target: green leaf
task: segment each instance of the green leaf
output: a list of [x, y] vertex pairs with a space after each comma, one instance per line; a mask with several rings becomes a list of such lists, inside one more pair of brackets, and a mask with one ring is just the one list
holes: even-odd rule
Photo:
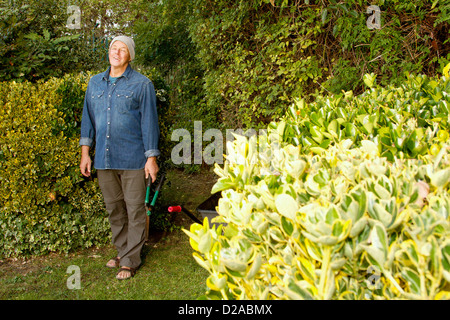
[[431, 184], [439, 188], [444, 188], [450, 181], [450, 168], [446, 168], [436, 172], [428, 173], [429, 178], [430, 176]]
[[222, 178], [224, 179], [219, 179], [213, 186], [211, 190], [211, 194], [217, 193], [217, 192], [229, 189], [233, 189], [236, 185], [236, 183], [231, 181], [229, 178]]
[[375, 261], [379, 266], [383, 268], [383, 266], [387, 259], [388, 253], [388, 243], [386, 231], [384, 227], [379, 223], [375, 223], [370, 233], [370, 237], [369, 237], [371, 244], [370, 246], [365, 245], [361, 245], [366, 251]]
[[401, 271], [402, 276], [405, 280], [411, 291], [413, 293], [420, 295], [421, 293], [420, 277], [417, 272], [412, 269], [407, 267], [403, 267]]
[[365, 217], [360, 218], [357, 222], [353, 224], [352, 228], [351, 228], [349, 236], [352, 238], [354, 238], [358, 236], [363, 230], [366, 226], [368, 222], [367, 218]]
[[314, 126], [310, 128], [310, 132], [312, 137], [318, 144], [322, 143], [323, 139], [324, 138], [322, 133], [318, 127], [316, 126]]
[[291, 279], [287, 287], [288, 288], [284, 288], [284, 291], [289, 298], [296, 300], [313, 300], [313, 297], [308, 291], [297, 284], [292, 280]]
[[299, 258], [298, 256], [298, 265], [303, 278], [313, 284], [315, 283], [316, 279], [315, 271], [315, 267], [313, 263], [311, 261], [300, 256]]
[[194, 252], [193, 255], [193, 257], [200, 266], [207, 270], [211, 270], [210, 269], [209, 261], [205, 261], [198, 253]]
[[209, 288], [216, 291], [219, 291], [225, 288], [226, 284], [227, 277], [224, 275], [212, 274], [207, 278], [206, 283]]
[[367, 87], [371, 88], [375, 85], [376, 79], [377, 76], [375, 74], [371, 73], [372, 74], [366, 74], [363, 76], [363, 80]]
[[50, 32], [46, 29], [45, 28], [43, 32], [44, 38], [47, 42], [50, 38]]
[[275, 201], [275, 205], [277, 209], [278, 212], [285, 217], [295, 221], [296, 213], [297, 212], [299, 207], [298, 206], [297, 201], [291, 196], [287, 194], [281, 194], [276, 197]]
[[328, 210], [325, 217], [325, 222], [330, 225], [333, 225], [336, 220], [340, 218], [339, 214], [337, 210], [337, 209], [333, 206], [328, 209]]
[[347, 261], [347, 259], [343, 258], [339, 258], [341, 259], [334, 260], [330, 265], [330, 266], [333, 271], [337, 271], [341, 269], [345, 264]]
[[321, 18], [322, 24], [325, 24], [328, 11], [326, 7], [322, 12], [321, 14]]
[[198, 251], [205, 254], [209, 252], [211, 248], [212, 242], [212, 238], [210, 233], [208, 232], [202, 236], [199, 243], [198, 244]]
[[373, 234], [371, 234], [371, 240], [373, 245], [383, 251], [386, 255], [387, 256], [388, 249], [388, 245], [387, 234], [384, 226], [380, 225], [381, 224], [376, 224], [373, 228]]
[[[245, 272], [246, 270], [246, 264], [241, 262], [237, 260], [225, 259], [221, 259], [222, 263], [228, 268], [233, 271], [239, 272]], [[234, 272], [233, 275], [236, 275]], [[240, 276], [242, 276], [241, 274]]]
[[338, 120], [333, 119], [328, 125], [327, 127], [327, 131], [335, 138], [338, 138], [338, 131], [339, 125], [337, 121]]
[[328, 246], [332, 246], [336, 244], [338, 242], [339, 238], [335, 236], [320, 236], [317, 240], [317, 242], [322, 244], [323, 245]]
[[281, 216], [281, 225], [284, 232], [289, 236], [291, 236], [293, 232], [294, 228], [294, 225], [288, 220], [283, 216], [282, 218]]
[[260, 270], [262, 263], [262, 257], [261, 253], [258, 252], [255, 258], [254, 259], [250, 269], [247, 274], [246, 277], [247, 280], [250, 280], [254, 278], [259, 270]]

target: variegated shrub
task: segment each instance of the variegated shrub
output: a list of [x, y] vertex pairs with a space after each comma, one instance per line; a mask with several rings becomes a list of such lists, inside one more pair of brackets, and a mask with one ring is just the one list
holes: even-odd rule
[[[226, 224], [210, 228], [206, 219], [203, 225], [193, 224], [187, 233], [193, 248], [195, 260], [210, 273], [206, 283], [208, 287], [207, 298], [230, 299], [450, 299], [450, 196], [450, 147], [447, 141], [441, 141], [438, 153], [426, 153], [414, 159], [406, 159], [393, 156], [390, 160], [380, 155], [380, 142], [362, 139], [357, 143], [349, 139], [333, 142], [318, 152], [306, 152], [302, 146], [285, 142], [286, 123], [281, 121], [270, 125], [267, 134], [248, 138], [239, 136], [227, 145], [228, 156], [223, 168], [217, 165], [215, 171], [220, 177], [211, 192], [223, 192], [217, 208], [220, 215], [215, 220]], [[430, 145], [436, 135], [430, 133]]]
[[68, 75], [61, 79], [53, 78], [35, 83], [25, 82], [0, 82], [0, 258], [40, 255], [55, 251], [66, 252], [79, 248], [84, 248], [107, 243], [109, 235], [109, 225], [100, 191], [95, 180], [89, 181], [83, 179], [79, 172], [79, 150], [75, 119], [81, 119], [82, 98], [81, 105], [71, 106], [67, 100], [74, 97], [66, 89], [68, 84], [82, 94], [86, 88], [88, 76], [80, 75]]

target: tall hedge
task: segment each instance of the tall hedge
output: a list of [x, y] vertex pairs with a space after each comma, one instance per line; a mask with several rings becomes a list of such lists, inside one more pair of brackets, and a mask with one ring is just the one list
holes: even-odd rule
[[[401, 83], [404, 72], [422, 73], [433, 76], [450, 61], [449, 24], [450, 1], [429, 1], [385, 0], [375, 1], [349, 0], [343, 1], [331, 0], [321, 1], [253, 0], [249, 1], [195, 0], [190, 8], [189, 30], [192, 40], [198, 47], [198, 56], [205, 71], [203, 80], [207, 105], [211, 108], [216, 108], [221, 115], [221, 121], [227, 128], [250, 127], [266, 124], [282, 115], [292, 101], [292, 97], [302, 96], [310, 101], [315, 92], [328, 92], [337, 93], [352, 90], [358, 93], [362, 92], [362, 76], [368, 72], [380, 75], [379, 84]], [[380, 10], [380, 29], [368, 29], [367, 22], [373, 13], [366, 13], [369, 5], [377, 5]]]
[[80, 120], [82, 100], [87, 84], [87, 74], [77, 76], [66, 76], [60, 79], [53, 78], [45, 82], [41, 81], [35, 84], [27, 82], [19, 83], [13, 81], [0, 83], [0, 192], [0, 257], [39, 255], [54, 251], [65, 252], [78, 248], [106, 244], [109, 240], [109, 225], [102, 198], [95, 180], [84, 180], [79, 172], [80, 149], [78, 143], [77, 127]]

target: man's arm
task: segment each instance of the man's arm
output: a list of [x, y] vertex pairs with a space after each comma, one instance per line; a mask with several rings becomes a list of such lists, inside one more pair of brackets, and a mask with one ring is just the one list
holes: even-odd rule
[[91, 159], [89, 153], [90, 149], [93, 144], [93, 140], [95, 135], [95, 131], [89, 108], [90, 85], [90, 81], [85, 94], [82, 116], [81, 127], [81, 135], [79, 144], [81, 147], [81, 151], [80, 170], [83, 176], [89, 177], [91, 173]]
[[141, 126], [145, 152], [145, 156], [147, 160], [145, 167], [145, 174], [147, 179], [150, 174], [153, 183], [155, 181], [159, 170], [156, 159], [160, 154], [158, 147], [159, 137], [160, 133], [159, 130], [158, 117], [156, 105], [156, 96], [153, 85], [150, 81], [144, 87], [143, 93], [141, 97], [141, 110], [142, 114]]

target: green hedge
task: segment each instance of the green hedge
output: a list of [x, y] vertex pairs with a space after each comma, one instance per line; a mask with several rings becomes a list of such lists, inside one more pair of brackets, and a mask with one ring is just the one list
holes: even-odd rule
[[[317, 92], [337, 93], [352, 90], [360, 94], [363, 90], [362, 76], [367, 73], [379, 74], [379, 83], [386, 86], [390, 83], [401, 84], [404, 72], [421, 73], [434, 76], [450, 61], [449, 30], [448, 20], [450, 9], [449, 1], [432, 1], [382, 0], [369, 2], [360, 0], [287, 1], [283, 0], [261, 0], [239, 1], [215, 0], [194, 0], [190, 8], [188, 26], [192, 40], [198, 47], [198, 56], [204, 70], [203, 80], [207, 105], [210, 109], [215, 108], [220, 115], [220, 120], [227, 128], [264, 126], [283, 115], [294, 97], [302, 96], [310, 102]], [[366, 12], [370, 4], [380, 7], [381, 29], [369, 29], [366, 23], [371, 15]]]
[[247, 138], [239, 135], [233, 143], [228, 143], [227, 160], [223, 167], [216, 165], [215, 171], [220, 177], [211, 192], [223, 192], [217, 208], [219, 214], [215, 222], [225, 222], [226, 226], [210, 227], [206, 218], [203, 225], [195, 224], [187, 232], [197, 262], [208, 271], [206, 298], [213, 299], [450, 299], [450, 165], [448, 77], [429, 79], [423, 76], [408, 77], [403, 86], [385, 88], [374, 85], [374, 75], [364, 78], [371, 88], [359, 96], [341, 95], [318, 98], [316, 102], [294, 104], [283, 119], [268, 126], [267, 133]]
[[[0, 191], [0, 257], [39, 255], [54, 251], [67, 252], [76, 248], [102, 245], [109, 242], [109, 225], [102, 198], [95, 180], [84, 180], [79, 172], [80, 149], [78, 145], [79, 136], [75, 132], [80, 120], [82, 100], [87, 84], [88, 75], [65, 76], [60, 79], [52, 78], [46, 82], [28, 83], [0, 82], [0, 183], [2, 187]], [[74, 109], [73, 102], [78, 108]]]

